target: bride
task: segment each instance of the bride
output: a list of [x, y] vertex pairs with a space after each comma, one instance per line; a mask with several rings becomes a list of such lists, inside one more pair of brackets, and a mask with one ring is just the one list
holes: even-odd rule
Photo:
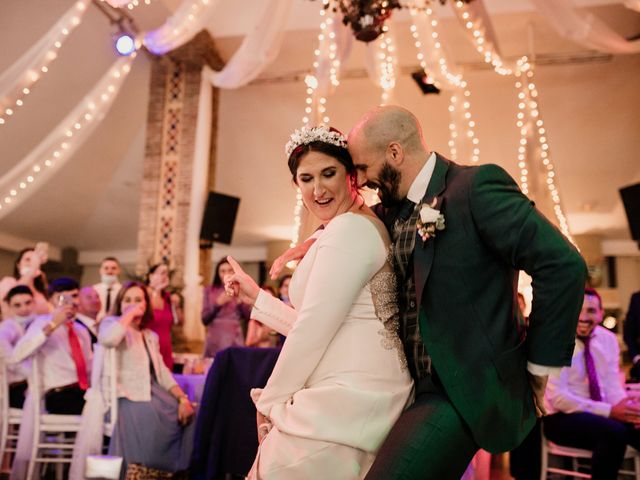
[[315, 241], [297, 267], [290, 284], [292, 308], [261, 290], [233, 259], [229, 258], [235, 273], [225, 279], [227, 293], [253, 305], [252, 317], [288, 337], [265, 389], [251, 391], [257, 410], [260, 446], [248, 479], [300, 479], [306, 478], [359, 479], [365, 476], [378, 449], [402, 411], [411, 400], [413, 386], [398, 333], [398, 313], [395, 277], [387, 256], [390, 241], [385, 227], [365, 204], [357, 190], [355, 168], [346, 147], [346, 138], [336, 130], [320, 126], [295, 131], [286, 147], [289, 168], [307, 209], [325, 225], [314, 234]]

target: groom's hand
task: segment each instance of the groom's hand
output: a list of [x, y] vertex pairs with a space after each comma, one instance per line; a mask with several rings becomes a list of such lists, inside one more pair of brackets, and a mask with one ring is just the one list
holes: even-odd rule
[[274, 281], [279, 275], [289, 261], [298, 261], [302, 259], [316, 239], [317, 238], [309, 238], [303, 243], [289, 249], [275, 260], [270, 270], [270, 278]]
[[527, 372], [529, 380], [533, 393], [533, 397], [534, 403], [536, 410], [536, 416], [540, 418], [544, 416], [548, 413], [547, 412], [544, 406], [544, 396], [548, 379], [547, 375], [542, 376], [534, 375], [528, 372]]

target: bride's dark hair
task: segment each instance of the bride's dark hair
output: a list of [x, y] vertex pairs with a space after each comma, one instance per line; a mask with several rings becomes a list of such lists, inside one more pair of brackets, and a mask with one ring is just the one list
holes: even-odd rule
[[[333, 144], [321, 141], [315, 141], [310, 143], [300, 145], [293, 150], [288, 160], [288, 166], [292, 175], [294, 183], [296, 182], [296, 174], [301, 158], [309, 152], [314, 151], [328, 155], [338, 160], [346, 168], [347, 174], [353, 174], [355, 171], [355, 167], [352, 159], [347, 149]], [[336, 129], [330, 127], [330, 131], [341, 133]]]

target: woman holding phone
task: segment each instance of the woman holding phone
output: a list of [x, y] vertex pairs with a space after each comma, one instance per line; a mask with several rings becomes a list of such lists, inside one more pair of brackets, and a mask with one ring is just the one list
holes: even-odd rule
[[48, 258], [48, 244], [44, 242], [38, 242], [35, 247], [29, 247], [24, 249], [19, 252], [14, 264], [14, 271], [13, 276], [6, 276], [0, 280], [0, 301], [2, 318], [6, 318], [9, 315], [8, 306], [5, 301], [6, 294], [16, 285], [25, 285], [29, 287], [33, 293], [34, 297], [35, 309], [35, 314], [46, 314], [51, 311], [51, 307], [46, 298], [47, 283], [45, 275], [40, 269], [41, 265], [47, 262]]

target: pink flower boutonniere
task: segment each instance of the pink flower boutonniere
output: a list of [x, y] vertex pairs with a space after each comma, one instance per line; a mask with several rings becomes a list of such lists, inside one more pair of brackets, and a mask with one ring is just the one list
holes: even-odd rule
[[416, 227], [419, 235], [425, 243], [429, 238], [434, 237], [436, 230], [443, 230], [445, 227], [445, 222], [444, 215], [437, 209], [435, 207], [437, 203], [437, 199], [435, 199], [429, 204], [423, 204], [420, 208], [419, 218], [417, 220]]

